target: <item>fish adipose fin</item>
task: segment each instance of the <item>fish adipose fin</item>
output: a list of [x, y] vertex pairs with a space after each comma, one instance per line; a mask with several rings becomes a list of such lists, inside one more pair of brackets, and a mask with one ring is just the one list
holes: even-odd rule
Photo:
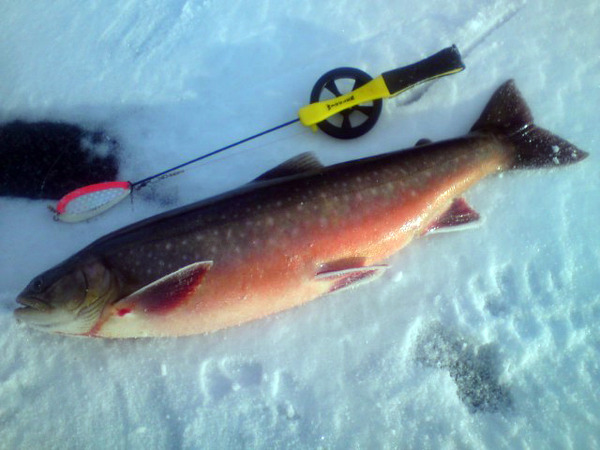
[[429, 145], [433, 143], [432, 140], [431, 140], [427, 138], [421, 138], [415, 143], [415, 147], [417, 147]]
[[212, 260], [190, 264], [155, 281], [124, 298], [115, 303], [115, 313], [120, 316], [125, 316], [132, 312], [139, 312], [159, 314], [165, 314], [181, 305], [201, 284], [205, 276], [212, 266]]
[[470, 131], [477, 132], [489, 132], [506, 137], [515, 146], [515, 156], [510, 169], [519, 169], [560, 166], [575, 163], [585, 158], [588, 154], [567, 141], [548, 131], [535, 125], [531, 112], [525, 101], [515, 85], [514, 80], [509, 80], [498, 88], [488, 103], [483, 112]]
[[428, 226], [427, 230], [422, 234], [427, 235], [435, 233], [455, 231], [460, 231], [477, 226], [480, 218], [479, 213], [470, 207], [464, 198], [456, 198], [452, 203], [449, 209]]
[[253, 181], [262, 181], [275, 179], [299, 174], [318, 170], [323, 168], [322, 164], [312, 152], [305, 152], [294, 157], [271, 169], [259, 176]]
[[343, 290], [351, 287], [355, 287], [369, 281], [371, 281], [377, 278], [387, 269], [388, 265], [372, 265], [374, 266], [356, 267], [339, 270], [334, 270], [319, 272], [316, 276], [316, 280], [330, 283], [329, 293]]

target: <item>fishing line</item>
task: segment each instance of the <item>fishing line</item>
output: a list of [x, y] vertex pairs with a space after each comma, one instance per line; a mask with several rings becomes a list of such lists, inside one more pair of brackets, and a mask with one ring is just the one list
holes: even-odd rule
[[178, 165], [133, 183], [132, 182], [130, 187], [137, 190], [143, 187], [153, 180], [160, 177], [194, 163], [217, 154], [229, 149], [265, 135], [300, 121], [301, 119], [297, 118], [263, 131], [230, 144], [210, 152], [194, 159]]

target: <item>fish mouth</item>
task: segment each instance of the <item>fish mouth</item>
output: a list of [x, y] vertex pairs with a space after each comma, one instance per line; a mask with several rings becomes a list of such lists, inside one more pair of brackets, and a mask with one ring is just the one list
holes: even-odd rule
[[21, 308], [16, 309], [18, 310], [34, 310], [44, 312], [50, 311], [51, 307], [41, 299], [33, 297], [18, 297], [16, 300], [19, 304], [24, 306]]

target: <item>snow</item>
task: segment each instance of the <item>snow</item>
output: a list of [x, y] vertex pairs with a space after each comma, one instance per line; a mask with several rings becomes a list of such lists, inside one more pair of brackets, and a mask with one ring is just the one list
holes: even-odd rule
[[[416, 61], [454, 43], [461, 49], [468, 70], [386, 101], [378, 126], [361, 139], [343, 143], [294, 125], [237, 148], [155, 185], [156, 202], [141, 194], [86, 224], [54, 223], [45, 202], [0, 197], [0, 341], [4, 353], [0, 367], [0, 448], [523, 448], [600, 448], [600, 285], [598, 127], [600, 97], [599, 4], [587, 1], [519, 0], [384, 2], [306, 0], [302, 2], [184, 1], [155, 2], [58, 0], [51, 2], [4, 2], [0, 8], [0, 120], [64, 120], [110, 132], [123, 147], [122, 178], [134, 181], [295, 117], [319, 75], [338, 66], [356, 66], [374, 75]], [[485, 219], [477, 229], [422, 238], [388, 261], [393, 267], [376, 281], [246, 325], [199, 337], [115, 341], [46, 335], [16, 324], [12, 314], [16, 295], [30, 279], [107, 232], [157, 212], [235, 188], [289, 157], [311, 149], [327, 164], [410, 146], [423, 136], [436, 140], [465, 134], [495, 88], [507, 78], [515, 78], [538, 123], [591, 153], [585, 162], [565, 169], [511, 173], [479, 183], [466, 197]]]

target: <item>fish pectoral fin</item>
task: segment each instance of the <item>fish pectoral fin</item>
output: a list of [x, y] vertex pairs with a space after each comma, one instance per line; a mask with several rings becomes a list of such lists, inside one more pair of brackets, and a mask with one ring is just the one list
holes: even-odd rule
[[477, 226], [480, 216], [475, 210], [470, 207], [464, 198], [456, 198], [452, 203], [448, 210], [431, 223], [423, 234], [426, 235], [436, 233], [454, 231], [460, 231]]
[[126, 297], [120, 300], [114, 304], [116, 315], [123, 316], [135, 311], [147, 313], [166, 314], [181, 305], [202, 283], [207, 273], [213, 265], [213, 261], [204, 261], [191, 264], [167, 275], [145, 286]]
[[321, 272], [317, 273], [315, 279], [319, 281], [330, 283], [329, 293], [334, 292], [357, 286], [364, 283], [375, 280], [389, 267], [386, 265], [374, 265], [372, 266], [358, 267], [348, 268], [340, 270], [334, 270]]
[[275, 179], [284, 177], [318, 170], [323, 168], [323, 165], [312, 152], [306, 152], [296, 156], [269, 170], [252, 181], [262, 181]]

